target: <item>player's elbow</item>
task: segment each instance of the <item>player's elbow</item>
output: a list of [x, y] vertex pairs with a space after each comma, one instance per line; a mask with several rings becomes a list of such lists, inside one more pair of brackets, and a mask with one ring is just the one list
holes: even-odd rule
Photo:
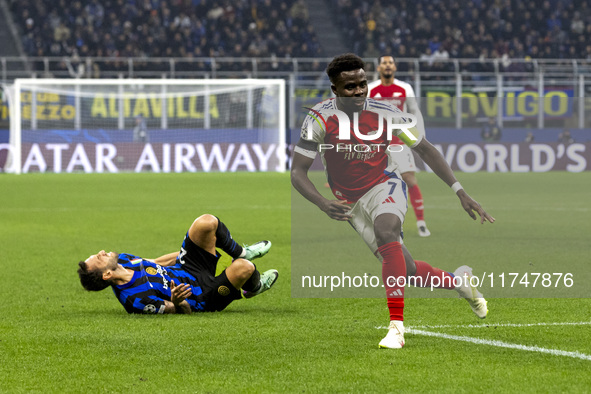
[[290, 177], [292, 185], [296, 186], [302, 178], [303, 177], [307, 176], [307, 170], [300, 166], [297, 166], [293, 165], [290, 171]]
[[432, 144], [425, 138], [424, 138], [415, 146], [411, 148], [422, 158], [426, 155], [429, 155], [431, 152], [431, 148], [435, 150], [436, 150]]

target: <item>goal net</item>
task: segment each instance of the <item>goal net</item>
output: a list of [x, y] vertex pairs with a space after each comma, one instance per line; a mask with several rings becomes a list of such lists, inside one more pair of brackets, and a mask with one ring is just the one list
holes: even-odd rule
[[218, 80], [112, 79], [106, 80], [17, 79], [8, 91], [10, 107], [10, 142], [0, 145], [0, 167], [5, 172], [133, 172], [286, 171], [285, 122], [285, 82], [281, 80], [234, 79]]

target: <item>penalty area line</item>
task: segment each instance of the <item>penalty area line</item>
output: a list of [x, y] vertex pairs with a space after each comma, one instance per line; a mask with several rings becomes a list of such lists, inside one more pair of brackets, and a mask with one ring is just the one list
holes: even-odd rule
[[582, 360], [591, 361], [591, 355], [578, 352], [565, 351], [556, 349], [551, 349], [535, 346], [529, 346], [517, 344], [496, 340], [490, 340], [465, 336], [452, 335], [443, 333], [422, 330], [409, 328], [405, 331], [409, 334], [429, 336], [472, 343], [482, 345], [486, 345], [505, 348], [548, 354], [556, 356], [562, 356], [580, 359]]

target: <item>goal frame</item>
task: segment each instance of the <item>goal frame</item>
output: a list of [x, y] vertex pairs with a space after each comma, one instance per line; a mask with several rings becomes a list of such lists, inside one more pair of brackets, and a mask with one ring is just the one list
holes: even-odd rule
[[[7, 94], [9, 99], [10, 117], [9, 143], [12, 147], [11, 157], [14, 174], [22, 174], [22, 137], [21, 94], [23, 86], [46, 86], [57, 85], [84, 86], [93, 85], [112, 86], [135, 85], [172, 86], [189, 85], [202, 86], [206, 87], [206, 92], [208, 86], [233, 86], [240, 84], [248, 93], [248, 86], [257, 87], [268, 85], [278, 87], [279, 95], [278, 131], [279, 135], [278, 142], [278, 148], [280, 152], [285, 152], [286, 148], [286, 83], [284, 79], [255, 79], [251, 78], [233, 79], [141, 79], [70, 79], [48, 78], [41, 79], [29, 78], [14, 79], [14, 84], [7, 86]], [[80, 124], [80, 111], [76, 110], [74, 124], [75, 130]], [[283, 168], [280, 172], [285, 172], [287, 168], [287, 159], [282, 158]], [[209, 111], [204, 111], [206, 119], [204, 124], [208, 125]], [[208, 106], [208, 95], [205, 94], [206, 107]], [[252, 100], [248, 99], [246, 105], [252, 105]], [[75, 96], [75, 100], [79, 100], [81, 96]], [[122, 129], [122, 119], [118, 125]], [[31, 112], [34, 113], [34, 104]], [[33, 99], [36, 94], [32, 94]]]

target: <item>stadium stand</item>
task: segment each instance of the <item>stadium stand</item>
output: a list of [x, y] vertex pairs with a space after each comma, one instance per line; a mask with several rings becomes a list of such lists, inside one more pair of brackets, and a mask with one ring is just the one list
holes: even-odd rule
[[369, 1], [329, 0], [336, 13], [337, 22], [354, 52], [370, 57], [383, 53], [395, 53], [402, 57], [420, 58], [429, 62], [431, 67], [437, 68], [440, 59], [455, 58], [544, 58], [551, 59], [574, 58], [591, 58], [591, 0], [558, 0], [532, 1], [526, 0], [486, 2], [481, 0], [447, 0], [433, 1], [419, 0], [390, 2], [378, 0]]
[[[256, 1], [234, 0], [213, 1], [199, 0], [79, 0], [70, 2], [65, 0], [12, 0], [11, 7], [14, 18], [22, 30], [24, 48], [28, 56], [159, 57], [264, 57], [273, 55], [279, 57], [315, 57], [323, 54], [315, 33], [316, 28], [309, 23], [309, 10], [304, 0], [260, 0]], [[480, 0], [400, 1], [395, 4], [379, 0], [326, 0], [342, 33], [343, 39], [349, 50], [367, 57], [373, 57], [383, 52], [396, 53], [401, 57], [420, 58], [436, 69], [441, 64], [438, 60], [450, 58], [526, 58], [584, 58], [591, 56], [591, 0], [546, 0], [541, 3], [527, 0], [486, 2]]]
[[[440, 76], [457, 72], [489, 74], [502, 72], [509, 74], [530, 73], [538, 66], [533, 60], [555, 62], [554, 66], [544, 65], [544, 73], [574, 71], [569, 59], [589, 59], [576, 70], [585, 73], [591, 60], [591, 0], [546, 0], [542, 2], [527, 0], [485, 2], [481, 0], [404, 0], [394, 3], [378, 0], [107, 0], [10, 0], [11, 16], [21, 32], [23, 53], [31, 58], [30, 71], [42, 76], [65, 76], [110, 77], [133, 70], [133, 75], [139, 77], [168, 73], [174, 77], [188, 76], [195, 72], [213, 72], [213, 76], [247, 76], [281, 72], [321, 73], [326, 61], [312, 61], [332, 54], [321, 47], [316, 32], [327, 32], [327, 17], [318, 18], [312, 4], [326, 3], [345, 49], [372, 59], [382, 53], [394, 53], [399, 60], [399, 73], [422, 71], [425, 80], [444, 78]], [[297, 58], [297, 67], [290, 62]]]
[[[302, 0], [268, 0], [256, 1], [230, 0], [218, 1], [194, 0], [190, 1], [178, 0], [79, 0], [75, 1], [29, 0], [12, 0], [11, 7], [14, 19], [22, 31], [24, 52], [29, 56], [108, 57], [120, 58], [131, 57], [147, 58], [162, 57], [265, 57], [269, 56], [286, 57], [314, 57], [322, 54], [314, 29], [308, 22], [308, 12]], [[125, 64], [110, 63], [109, 67], [125, 67]], [[237, 64], [231, 67], [241, 67]]]

